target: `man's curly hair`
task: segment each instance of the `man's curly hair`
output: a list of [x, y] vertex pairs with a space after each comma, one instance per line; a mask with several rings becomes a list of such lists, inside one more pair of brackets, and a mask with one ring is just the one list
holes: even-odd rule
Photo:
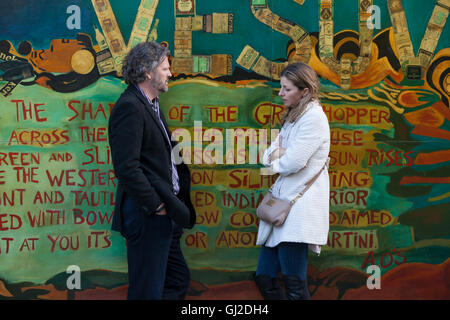
[[170, 51], [165, 47], [155, 42], [144, 42], [138, 44], [131, 49], [123, 61], [122, 72], [124, 80], [128, 85], [142, 83], [146, 78], [146, 73], [149, 73], [153, 71], [161, 64], [165, 57], [170, 55]]

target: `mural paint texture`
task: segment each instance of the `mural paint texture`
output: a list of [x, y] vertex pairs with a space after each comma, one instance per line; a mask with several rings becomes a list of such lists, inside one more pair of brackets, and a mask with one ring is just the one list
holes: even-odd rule
[[[125, 298], [127, 282], [126, 244], [122, 236], [110, 230], [116, 184], [107, 137], [108, 117], [125, 85], [120, 76], [122, 59], [130, 48], [143, 41], [159, 41], [170, 48], [173, 78], [168, 92], [160, 96], [160, 106], [191, 170], [191, 197], [198, 213], [196, 227], [183, 233], [182, 247], [192, 274], [188, 299], [228, 298], [234, 299], [259, 297], [251, 281], [260, 249], [255, 245], [258, 222], [254, 211], [276, 177], [265, 173], [259, 159], [280, 128], [284, 108], [278, 95], [280, 72], [289, 62], [307, 62], [321, 77], [321, 103], [331, 126], [330, 177], [330, 230], [327, 244], [320, 255], [309, 254], [308, 280], [313, 299], [450, 299], [449, 269], [450, 243], [450, 101], [449, 0], [418, 1], [392, 0], [319, 0], [315, 1], [269, 0], [230, 1], [178, 0], [169, 1], [147, 0], [101, 0], [53, 1], [16, 1], [0, 6], [0, 299], [52, 299]], [[81, 290], [68, 290], [66, 269], [73, 264], [81, 269]], [[368, 290], [368, 266], [377, 265], [381, 271], [381, 289]]]

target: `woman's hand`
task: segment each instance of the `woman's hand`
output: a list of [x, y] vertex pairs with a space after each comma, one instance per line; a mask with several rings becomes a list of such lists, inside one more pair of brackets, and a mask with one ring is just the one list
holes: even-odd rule
[[273, 151], [271, 153], [268, 158], [269, 163], [271, 163], [275, 160], [282, 157], [285, 153], [286, 152], [286, 148], [281, 147], [282, 143], [282, 137], [281, 135], [278, 143], [278, 147]]

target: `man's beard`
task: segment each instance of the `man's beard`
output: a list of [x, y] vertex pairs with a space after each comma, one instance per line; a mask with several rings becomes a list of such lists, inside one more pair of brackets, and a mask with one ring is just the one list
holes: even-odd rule
[[168, 91], [168, 84], [159, 77], [160, 76], [154, 75], [156, 76], [152, 79], [151, 86], [160, 92], [160, 93]]

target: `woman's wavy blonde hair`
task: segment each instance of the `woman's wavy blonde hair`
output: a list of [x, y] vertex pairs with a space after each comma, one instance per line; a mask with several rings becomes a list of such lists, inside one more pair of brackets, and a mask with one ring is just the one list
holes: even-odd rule
[[320, 85], [318, 77], [316, 73], [309, 65], [302, 62], [297, 62], [287, 66], [281, 73], [280, 77], [284, 77], [292, 82], [299, 90], [303, 90], [305, 88], [309, 88], [308, 93], [303, 96], [296, 107], [288, 109], [283, 116], [282, 121], [283, 125], [287, 121], [292, 123], [296, 121], [301, 114], [302, 114], [308, 103], [315, 100], [319, 102], [320, 101], [319, 97]]

